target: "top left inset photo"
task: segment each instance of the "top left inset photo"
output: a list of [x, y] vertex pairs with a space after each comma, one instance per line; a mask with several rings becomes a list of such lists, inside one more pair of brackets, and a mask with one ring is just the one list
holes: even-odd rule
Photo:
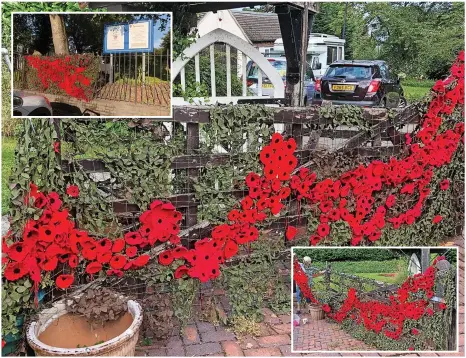
[[12, 79], [12, 117], [37, 117], [48, 116], [68, 118], [86, 116], [113, 117], [171, 117], [172, 113], [171, 63], [172, 47], [172, 12], [136, 13], [94, 12], [58, 13], [27, 13], [15, 12], [12, 16], [12, 44], [10, 49], [2, 48], [2, 59], [10, 70]]

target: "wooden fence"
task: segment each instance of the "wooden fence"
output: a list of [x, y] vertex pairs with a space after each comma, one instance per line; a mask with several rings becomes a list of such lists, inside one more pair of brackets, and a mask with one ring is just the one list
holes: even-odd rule
[[[412, 106], [399, 111], [394, 118], [388, 120], [388, 112], [384, 109], [363, 109], [363, 119], [371, 125], [370, 131], [363, 132], [345, 129], [341, 130], [321, 131], [320, 137], [330, 136], [346, 140], [343, 145], [337, 150], [349, 156], [358, 155], [371, 158], [382, 158], [400, 153], [404, 145], [395, 145], [385, 146], [381, 145], [384, 133], [388, 127], [397, 126], [418, 121], [419, 117], [417, 109]], [[198, 177], [201, 169], [207, 166], [215, 166], [223, 164], [228, 164], [231, 158], [231, 154], [198, 154], [201, 139], [200, 132], [200, 124], [210, 122], [210, 107], [194, 106], [174, 107], [174, 114], [172, 122], [184, 123], [186, 127], [186, 154], [172, 158], [171, 169], [186, 169], [188, 178]], [[273, 108], [273, 124], [282, 125], [287, 133], [291, 134], [298, 144], [295, 154], [298, 160], [298, 167], [312, 161], [316, 148], [303, 142], [303, 138], [310, 134], [309, 125], [314, 124], [323, 125], [330, 124], [332, 120], [319, 117], [319, 107], [295, 108], [291, 107]], [[192, 240], [201, 239], [210, 233], [211, 224], [207, 222], [198, 223], [198, 204], [192, 184], [189, 179], [188, 193], [179, 194], [166, 198], [183, 214], [184, 220], [182, 224], [182, 238]], [[109, 172], [101, 160], [80, 160], [73, 164], [66, 161], [62, 161], [62, 166], [65, 171], [76, 170], [78, 166], [87, 173]], [[142, 209], [127, 200], [115, 199], [112, 203], [115, 215], [121, 219], [136, 218], [140, 213]], [[285, 228], [285, 223], [301, 226], [306, 226], [306, 220], [300, 220], [299, 225], [296, 224], [297, 218], [296, 207], [292, 213], [286, 218], [281, 218], [271, 224], [271, 228]], [[242, 190], [237, 190], [230, 193], [239, 200], [248, 194]], [[167, 120], [157, 120], [163, 122]]]

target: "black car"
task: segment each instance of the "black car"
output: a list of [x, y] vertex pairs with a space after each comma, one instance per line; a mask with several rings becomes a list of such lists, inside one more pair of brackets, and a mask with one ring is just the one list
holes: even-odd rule
[[389, 71], [387, 64], [383, 61], [350, 60], [341, 60], [335, 62], [330, 65], [323, 77], [317, 80], [315, 87], [316, 92], [313, 98], [312, 104], [319, 105], [326, 102], [338, 105], [346, 104], [369, 107], [381, 106], [390, 108], [407, 105], [403, 90], [400, 84], [400, 79]]

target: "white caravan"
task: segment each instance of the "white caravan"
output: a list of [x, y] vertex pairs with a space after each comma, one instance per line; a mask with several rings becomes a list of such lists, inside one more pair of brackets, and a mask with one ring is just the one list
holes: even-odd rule
[[[316, 77], [320, 77], [324, 74], [331, 63], [338, 60], [344, 60], [344, 52], [345, 40], [332, 35], [316, 33], [311, 33], [310, 35], [306, 61], [310, 64], [314, 74]], [[277, 57], [285, 55], [282, 38], [278, 38], [274, 43], [274, 47], [268, 51], [266, 51], [266, 55]]]

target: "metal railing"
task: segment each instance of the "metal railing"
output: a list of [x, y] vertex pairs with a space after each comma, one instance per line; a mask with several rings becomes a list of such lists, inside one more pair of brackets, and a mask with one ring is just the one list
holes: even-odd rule
[[[92, 89], [92, 99], [100, 99], [122, 101], [163, 106], [169, 106], [171, 102], [171, 55], [168, 53], [127, 53], [104, 55], [96, 55], [100, 68], [96, 78], [93, 78]], [[13, 59], [13, 80], [15, 89], [32, 90], [32, 88], [28, 88], [28, 67], [23, 54], [14, 54]]]

